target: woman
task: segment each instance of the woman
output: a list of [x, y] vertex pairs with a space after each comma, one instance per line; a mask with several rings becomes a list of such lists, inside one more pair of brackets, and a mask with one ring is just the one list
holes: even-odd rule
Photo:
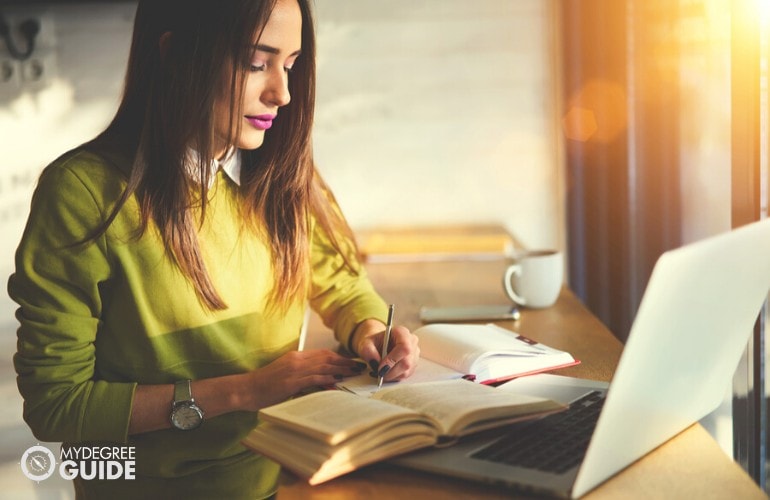
[[239, 442], [257, 422], [256, 411], [308, 389], [332, 383], [361, 369], [353, 360], [330, 351], [295, 351], [307, 301], [349, 350], [364, 359], [388, 381], [410, 376], [420, 355], [415, 337], [404, 327], [394, 328], [388, 357], [379, 359], [387, 307], [370, 285], [357, 259], [351, 232], [314, 167], [310, 139], [314, 100], [314, 30], [307, 0], [141, 0], [138, 7], [123, 99], [113, 121], [100, 136], [54, 161], [41, 175], [8, 290], [19, 306], [18, 350], [14, 360], [28, 424], [39, 439], [71, 445], [121, 443], [135, 447], [136, 479], [132, 481], [74, 481], [79, 498], [261, 498], [274, 493], [279, 466], [245, 449]]

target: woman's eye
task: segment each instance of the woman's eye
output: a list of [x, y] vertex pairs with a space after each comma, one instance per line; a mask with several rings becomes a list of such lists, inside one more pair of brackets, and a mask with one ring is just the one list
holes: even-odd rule
[[266, 68], [266, 64], [262, 63], [251, 63], [249, 67], [250, 71], [255, 72], [264, 71]]

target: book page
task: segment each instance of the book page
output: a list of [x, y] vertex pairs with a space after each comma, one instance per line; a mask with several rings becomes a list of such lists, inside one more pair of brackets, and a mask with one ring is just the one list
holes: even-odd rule
[[[424, 325], [413, 332], [419, 337], [422, 357], [464, 373], [477, 375], [477, 381], [482, 382], [491, 378], [527, 372], [554, 364], [565, 364], [573, 359], [570, 354], [533, 341], [516, 333], [493, 324], [436, 324]], [[494, 360], [494, 370], [487, 366], [486, 359]]]
[[454, 435], [462, 432], [462, 427], [472, 424], [477, 419], [486, 421], [498, 418], [503, 419], [529, 413], [557, 409], [562, 406], [549, 400], [497, 390], [493, 387], [477, 384], [463, 380], [450, 380], [397, 386], [383, 389], [372, 395], [370, 399], [386, 401], [396, 405], [406, 407], [430, 417], [441, 423], [441, 435]]
[[259, 415], [262, 420], [281, 423], [295, 431], [318, 439], [330, 444], [335, 444], [367, 429], [400, 417], [413, 416], [414, 412], [406, 408], [336, 390], [327, 390], [303, 396], [260, 410]]
[[[465, 374], [447, 367], [425, 358], [421, 358], [419, 361], [414, 373], [406, 379], [393, 382], [384, 382], [382, 388], [398, 385], [402, 385], [432, 381], [458, 379], [462, 378]], [[351, 392], [363, 396], [368, 397], [378, 391], [378, 379], [369, 375], [368, 373], [363, 373], [358, 375], [346, 378], [335, 385], [336, 388]]]
[[435, 444], [438, 431], [423, 420], [403, 421], [393, 425], [384, 425], [355, 436], [337, 445], [330, 445], [296, 433], [277, 424], [267, 422], [263, 422], [248, 434], [242, 442], [245, 446], [278, 462], [284, 467], [309, 480], [310, 484], [316, 484], [356, 469], [364, 465], [391, 457], [395, 455]]

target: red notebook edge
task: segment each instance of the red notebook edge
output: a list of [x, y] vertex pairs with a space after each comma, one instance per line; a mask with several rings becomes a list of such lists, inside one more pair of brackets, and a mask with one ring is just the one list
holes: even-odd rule
[[546, 372], [569, 367], [578, 365], [582, 362], [576, 359], [576, 360], [564, 364], [545, 367], [530, 371], [494, 379], [490, 379], [478, 382], [483, 385], [493, 385], [508, 381], [517, 378]]

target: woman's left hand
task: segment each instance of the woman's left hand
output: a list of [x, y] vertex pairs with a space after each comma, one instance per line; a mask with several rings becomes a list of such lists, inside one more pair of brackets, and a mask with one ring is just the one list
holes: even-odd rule
[[406, 326], [394, 326], [392, 329], [387, 354], [383, 360], [380, 355], [385, 333], [385, 325], [375, 320], [368, 320], [361, 323], [355, 331], [352, 344], [357, 354], [369, 364], [376, 376], [383, 376], [386, 381], [392, 381], [404, 379], [413, 374], [418, 362], [420, 354], [417, 336], [413, 335]]

